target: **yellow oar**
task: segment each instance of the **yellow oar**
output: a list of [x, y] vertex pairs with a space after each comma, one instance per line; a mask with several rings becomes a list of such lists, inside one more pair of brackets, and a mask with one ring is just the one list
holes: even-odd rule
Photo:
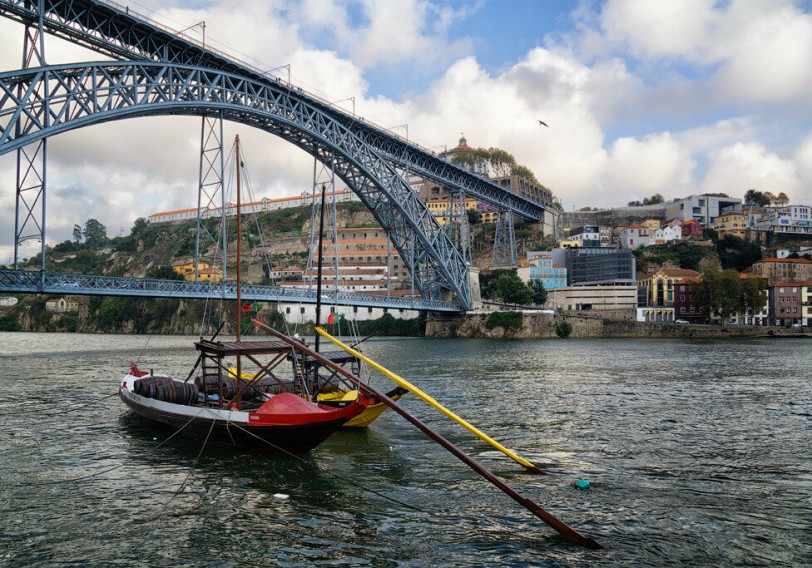
[[526, 468], [534, 473], [546, 475], [548, 474], [530, 462], [519, 456], [490, 437], [462, 418], [456, 415], [433, 398], [411, 383], [360, 353], [329, 334], [323, 328], [317, 327], [316, 331], [321, 335], [354, 356], [361, 361], [380, 372], [400, 386], [408, 390], [421, 399], [467, 429], [471, 432]]

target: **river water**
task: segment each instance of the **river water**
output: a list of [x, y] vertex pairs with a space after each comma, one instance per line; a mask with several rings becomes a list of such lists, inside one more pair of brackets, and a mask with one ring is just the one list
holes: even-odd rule
[[[365, 343], [366, 354], [415, 383], [510, 448], [554, 474], [532, 476], [414, 398], [408, 396], [403, 404], [525, 495], [606, 548], [593, 552], [572, 545], [390, 411], [365, 432], [340, 432], [302, 458], [205, 448], [142, 424], [114, 394], [130, 362], [185, 377], [197, 357], [189, 337], [0, 333], [0, 566], [65, 565], [286, 566], [333, 565], [410, 566], [440, 565], [559, 566], [812, 566], [812, 341], [801, 339], [726, 341], [652, 340], [521, 340], [380, 339]], [[588, 479], [592, 488], [579, 491], [573, 482]]]

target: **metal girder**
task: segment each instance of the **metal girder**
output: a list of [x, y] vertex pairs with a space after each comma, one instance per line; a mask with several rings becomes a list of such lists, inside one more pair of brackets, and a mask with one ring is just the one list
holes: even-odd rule
[[195, 256], [195, 281], [199, 281], [199, 272], [201, 257], [201, 236], [203, 239], [203, 258], [209, 260], [211, 266], [216, 266], [219, 260], [222, 265], [222, 280], [227, 279], [226, 203], [224, 185], [223, 118], [221, 112], [213, 115], [203, 115], [201, 126], [201, 148], [199, 168], [198, 203], [196, 221]]
[[497, 219], [492, 260], [492, 266], [518, 266], [518, 260], [513, 219], [511, 211], [500, 211]]
[[[466, 308], [470, 301], [466, 265], [448, 237], [410, 186], [404, 169], [394, 165], [330, 115], [300, 99], [286, 86], [276, 83], [264, 84], [232, 74], [200, 68], [148, 62], [105, 62], [82, 65], [62, 65], [0, 74], [0, 154], [49, 136], [88, 125], [136, 116], [179, 114], [200, 115], [220, 110], [224, 118], [254, 126], [276, 135], [300, 147], [324, 163], [334, 161], [336, 172], [361, 199], [392, 238], [393, 244], [404, 258], [412, 254], [410, 265], [416, 267], [416, 286], [424, 297], [438, 299], [445, 288], [455, 293]], [[50, 94], [47, 101], [28, 95], [46, 86]]]
[[[27, 240], [40, 239], [41, 269], [45, 270], [46, 194], [47, 151], [47, 139], [41, 139], [28, 146], [17, 148], [14, 256], [14, 267], [18, 268], [20, 257], [20, 245]], [[36, 20], [25, 22], [23, 44], [22, 69], [45, 66], [43, 21], [41, 15]], [[35, 91], [29, 96], [48, 99], [47, 83], [43, 92]], [[23, 116], [16, 126], [18, 133], [22, 131], [26, 119]], [[24, 96], [22, 84], [18, 89], [18, 97]], [[33, 4], [31, 0], [26, 0], [25, 5], [29, 7]]]
[[[40, 293], [61, 294], [204, 299], [236, 299], [236, 285], [233, 281], [220, 283], [103, 276], [18, 270], [0, 269], [0, 293]], [[419, 298], [408, 298], [340, 292], [331, 296], [331, 303], [338, 305], [418, 310], [453, 313], [461, 312], [461, 307], [458, 303]], [[315, 291], [302, 288], [242, 284], [241, 297], [246, 300], [315, 304], [318, 300]]]
[[329, 103], [281, 81], [268, 72], [235, 60], [228, 55], [202, 46], [183, 34], [130, 12], [123, 6], [110, 2], [101, 2], [94, 0], [41, 0], [43, 8], [41, 12], [28, 5], [26, 0], [0, 0], [0, 15], [23, 22], [42, 17], [46, 31], [109, 56], [125, 60], [152, 60], [224, 71], [264, 84], [283, 84], [289, 89], [291, 105], [301, 104], [318, 109], [323, 117], [328, 117], [343, 124], [360, 142], [369, 146], [390, 162], [400, 167], [408, 167], [415, 173], [455, 190], [463, 190], [469, 195], [504, 209], [509, 209], [531, 221], [539, 221], [545, 209], [542, 205], [526, 197], [510, 191], [489, 180], [436, 155], [389, 132], [341, 110]]

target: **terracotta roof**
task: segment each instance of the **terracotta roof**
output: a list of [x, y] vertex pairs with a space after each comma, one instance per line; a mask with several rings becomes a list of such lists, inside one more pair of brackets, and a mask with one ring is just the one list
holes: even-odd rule
[[676, 278], [698, 278], [700, 275], [700, 273], [696, 271], [688, 269], [676, 268], [662, 268], [657, 272], [659, 272], [669, 277]]
[[812, 263], [812, 260], [803, 258], [782, 258], [784, 259], [776, 258], [765, 258], [755, 263], [783, 263], [804, 264], [808, 264]]
[[686, 277], [677, 281], [678, 284], [685, 284], [699, 282], [701, 281], [701, 279], [697, 277]]

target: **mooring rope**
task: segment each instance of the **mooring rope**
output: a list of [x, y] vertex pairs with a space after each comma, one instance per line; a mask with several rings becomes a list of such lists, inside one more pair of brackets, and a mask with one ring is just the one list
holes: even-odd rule
[[[342, 476], [331, 471], [327, 470], [326, 473], [335, 478], [358, 487], [363, 490], [378, 496], [391, 502], [422, 513], [427, 513], [424, 510], [412, 505], [388, 496], [365, 486], [352, 479]], [[274, 449], [304, 463], [310, 463], [300, 456], [286, 450], [266, 440], [233, 422], [228, 423], [234, 426], [245, 433], [259, 440]]]
[[198, 454], [193, 463], [190, 467], [187, 475], [173, 495], [164, 503], [161, 511], [155, 519], [156, 520], [160, 519], [166, 507], [182, 490], [197, 465], [197, 464], [200, 459], [207, 444], [216, 422], [212, 419], [209, 431]]
[[[70, 408], [56, 412], [37, 412], [37, 416], [54, 416], [76, 411], [95, 404], [107, 399], [118, 395], [118, 391], [93, 401]], [[24, 409], [19, 409], [15, 412], [0, 412], [0, 416], [9, 416], [25, 414], [31, 414], [32, 410], [29, 408]]]
[[[19, 483], [15, 485], [19, 486], [29, 486], [52, 485], [75, 482], [90, 478], [121, 468], [128, 464], [120, 464], [111, 468], [83, 476], [75, 478], [53, 481], [41, 482]], [[167, 438], [154, 447], [153, 450], [157, 450], [177, 435], [201, 414], [202, 409], [180, 428]]]

